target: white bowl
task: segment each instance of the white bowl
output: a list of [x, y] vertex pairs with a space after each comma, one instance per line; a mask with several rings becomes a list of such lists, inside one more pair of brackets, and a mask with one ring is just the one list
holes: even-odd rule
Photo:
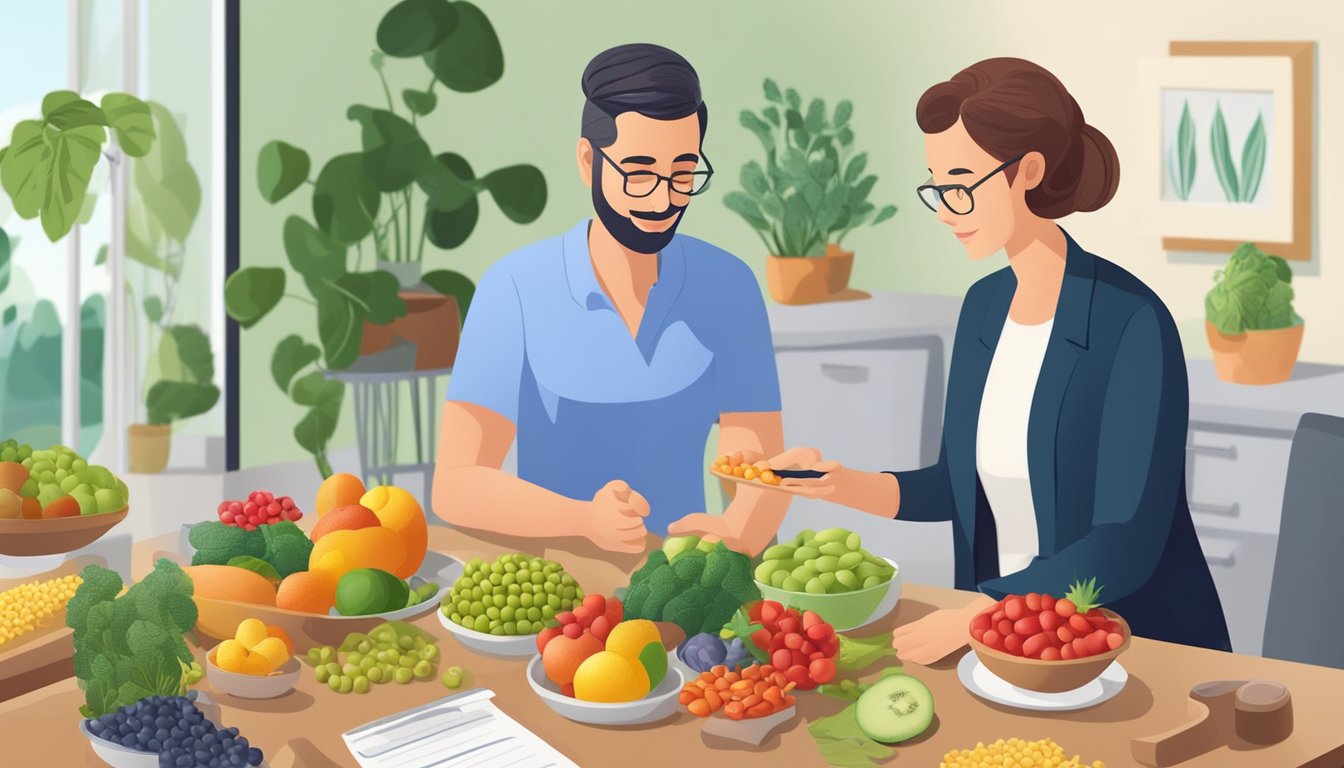
[[302, 672], [302, 667], [297, 658], [292, 657], [276, 671], [264, 676], [244, 674], [226, 671], [216, 665], [214, 648], [207, 655], [206, 675], [211, 685], [216, 691], [241, 698], [254, 699], [264, 699], [275, 698], [286, 694], [293, 690]]
[[679, 706], [679, 696], [685, 680], [681, 670], [671, 665], [676, 654], [670, 653], [668, 672], [659, 685], [643, 698], [632, 702], [608, 703], [582, 701], [560, 693], [559, 687], [546, 676], [540, 655], [535, 654], [526, 671], [529, 684], [537, 695], [552, 709], [565, 718], [590, 725], [631, 725], [657, 722], [675, 714]]
[[440, 622], [463, 646], [478, 653], [499, 658], [524, 658], [537, 653], [536, 634], [520, 635], [493, 635], [466, 628], [453, 622], [440, 608], [436, 612]]
[[133, 749], [114, 742], [109, 741], [94, 734], [89, 730], [85, 719], [81, 718], [79, 722], [79, 730], [89, 741], [96, 755], [107, 764], [113, 768], [159, 768], [159, 757], [158, 753]]

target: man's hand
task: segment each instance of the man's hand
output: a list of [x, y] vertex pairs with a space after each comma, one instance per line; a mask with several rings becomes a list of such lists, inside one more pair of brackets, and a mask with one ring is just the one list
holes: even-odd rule
[[644, 552], [647, 533], [644, 521], [650, 511], [650, 506], [646, 499], [622, 480], [612, 480], [595, 494], [589, 507], [588, 527], [584, 534], [599, 547], [608, 551], [628, 553]]

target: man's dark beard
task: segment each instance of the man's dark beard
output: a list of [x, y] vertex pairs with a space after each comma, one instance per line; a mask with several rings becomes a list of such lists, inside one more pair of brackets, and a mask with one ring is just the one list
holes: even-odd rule
[[664, 232], [647, 232], [637, 227], [632, 220], [616, 212], [607, 201], [603, 192], [601, 160], [600, 155], [595, 155], [593, 171], [592, 195], [594, 207], [600, 221], [616, 241], [629, 250], [644, 254], [657, 254], [672, 240], [686, 206], [671, 205], [663, 214], [672, 213], [676, 218], [675, 222]]

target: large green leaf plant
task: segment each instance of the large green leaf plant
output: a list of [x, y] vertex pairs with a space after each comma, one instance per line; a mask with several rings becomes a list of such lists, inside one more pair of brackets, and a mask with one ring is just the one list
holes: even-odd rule
[[782, 92], [773, 79], [764, 80], [764, 95], [768, 104], [759, 113], [743, 109], [739, 121], [757, 137], [766, 153], [765, 166], [754, 160], [744, 165], [739, 179], [744, 190], [725, 194], [724, 203], [751, 225], [772, 255], [793, 257], [824, 256], [829, 244], [840, 245], [849, 232], [863, 225], [876, 225], [892, 217], [898, 209], [892, 204], [879, 209], [867, 200], [878, 178], [866, 173], [867, 152], [853, 153], [852, 102], [843, 99], [829, 113], [823, 100], [814, 97], [803, 110], [803, 98], [792, 87]]
[[[312, 304], [316, 317], [317, 343], [296, 333], [281, 338], [271, 359], [275, 385], [307, 412], [293, 431], [298, 444], [311, 453], [324, 477], [332, 474], [326, 453], [340, 416], [344, 387], [324, 374], [349, 367], [358, 359], [364, 323], [386, 324], [406, 314], [397, 279], [388, 272], [364, 268], [366, 252], [384, 262], [423, 261], [425, 241], [440, 249], [457, 249], [472, 235], [479, 215], [478, 195], [487, 191], [506, 217], [518, 224], [530, 223], [541, 214], [548, 196], [544, 177], [536, 167], [519, 163], [478, 175], [463, 155], [433, 151], [417, 129], [417, 121], [437, 109], [439, 85], [461, 94], [479, 91], [498, 81], [503, 75], [503, 51], [486, 14], [470, 2], [443, 0], [403, 0], [388, 11], [376, 29], [376, 48], [369, 61], [383, 88], [385, 106], [350, 105], [344, 115], [360, 127], [361, 148], [330, 158], [312, 178], [313, 165], [307, 151], [279, 139], [263, 146], [258, 159], [258, 182], [263, 199], [276, 204], [305, 184], [312, 186], [311, 219], [295, 214], [285, 220], [282, 240], [289, 267], [247, 267], [232, 275], [225, 286], [226, 311], [244, 328], [254, 327], [285, 297]], [[421, 59], [430, 75], [424, 89], [403, 89], [399, 108], [384, 72], [387, 57]], [[464, 318], [474, 289], [471, 279], [449, 269], [424, 273], [422, 283], [455, 298]], [[290, 271], [299, 277], [309, 296], [287, 292]]]
[[1292, 269], [1282, 257], [1268, 254], [1249, 241], [1240, 245], [1231, 256], [1225, 268], [1215, 272], [1213, 287], [1205, 297], [1206, 318], [1223, 333], [1235, 335], [1250, 331], [1283, 329], [1303, 323], [1293, 307]]

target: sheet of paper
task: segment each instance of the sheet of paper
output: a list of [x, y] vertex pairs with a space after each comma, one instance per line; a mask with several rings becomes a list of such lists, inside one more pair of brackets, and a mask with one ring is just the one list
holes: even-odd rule
[[577, 768], [576, 764], [506, 714], [493, 703], [493, 690], [473, 689], [369, 723], [342, 734], [348, 749], [363, 768]]

